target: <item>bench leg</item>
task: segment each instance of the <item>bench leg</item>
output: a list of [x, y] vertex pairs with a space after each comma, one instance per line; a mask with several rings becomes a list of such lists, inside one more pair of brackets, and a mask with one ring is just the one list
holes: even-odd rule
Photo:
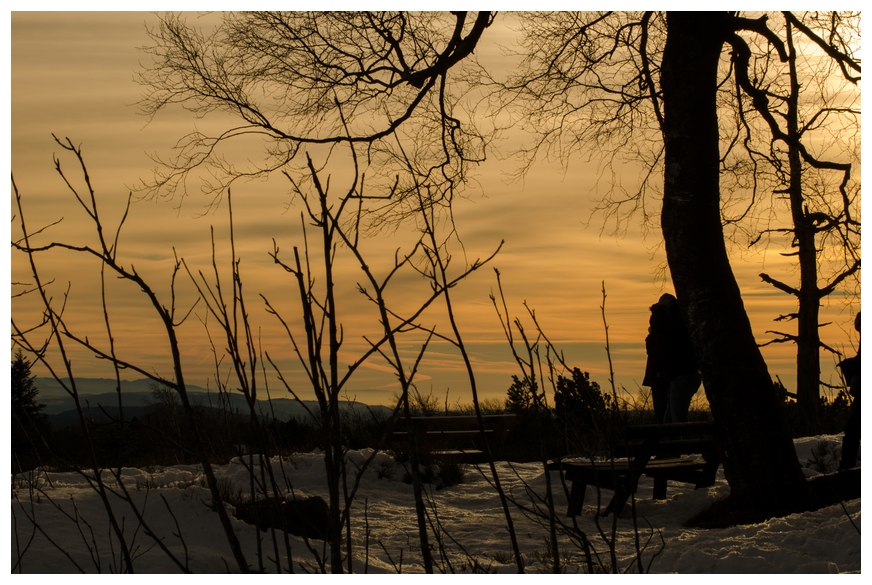
[[613, 513], [617, 516], [619, 516], [630, 496], [630, 492], [620, 488], [616, 488], [614, 495], [602, 516], [607, 516]]
[[613, 513], [616, 517], [620, 515], [627, 502], [632, 494], [636, 494], [639, 476], [634, 477], [628, 475], [618, 482], [614, 489], [614, 495], [606, 509], [603, 515], [606, 516]]
[[667, 487], [667, 479], [663, 477], [655, 477], [654, 480], [653, 499], [657, 500], [661, 500], [666, 499]]
[[717, 471], [720, 465], [720, 458], [716, 453], [707, 459], [705, 467], [700, 474], [700, 478], [695, 487], [696, 488], [703, 488], [713, 486], [715, 482]]
[[580, 480], [574, 480], [571, 485], [567, 515], [570, 517], [574, 517], [580, 515], [582, 510], [586, 489], [586, 483]]

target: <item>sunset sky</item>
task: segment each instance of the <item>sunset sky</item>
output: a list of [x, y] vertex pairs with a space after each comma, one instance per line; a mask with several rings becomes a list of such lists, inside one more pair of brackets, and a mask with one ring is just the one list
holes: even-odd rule
[[[601, 310], [603, 281], [607, 295], [605, 310], [617, 386], [636, 394], [644, 372], [648, 308], [664, 292], [671, 292], [659, 230], [646, 231], [636, 217], [619, 236], [592, 210], [605, 189], [596, 161], [570, 160], [566, 172], [558, 162], [538, 162], [521, 183], [506, 179], [516, 164], [507, 147], [475, 170], [476, 183], [455, 206], [455, 220], [464, 248], [454, 245], [452, 268], [488, 256], [505, 240], [495, 260], [453, 291], [461, 330], [472, 356], [482, 398], [503, 398], [516, 368], [489, 297], [496, 288], [493, 266], [499, 269], [510, 310], [533, 331], [522, 302], [535, 309], [540, 325], [572, 366], [578, 366], [606, 389], [609, 369]], [[130, 190], [152, 175], [151, 152], [166, 156], [175, 142], [201, 122], [182, 110], [165, 111], [149, 122], [136, 108], [143, 91], [133, 76], [150, 57], [138, 48], [150, 43], [145, 26], [156, 26], [157, 17], [145, 12], [103, 13], [11, 13], [11, 168], [31, 230], [64, 218], [39, 239], [82, 244], [95, 242], [92, 228], [53, 168], [52, 156], [58, 156], [65, 171], [81, 185], [74, 158], [54, 143], [52, 133], [81, 145], [105, 223], [111, 231], [116, 226]], [[300, 245], [300, 201], [292, 200], [287, 179], [277, 174], [267, 181], [239, 182], [233, 189], [234, 220], [248, 311], [264, 348], [296, 382], [301, 383], [290, 345], [276, 318], [266, 313], [260, 293], [290, 317], [296, 311], [295, 282], [268, 257], [274, 237], [287, 260], [294, 245]], [[210, 227], [214, 226], [220, 260], [227, 266], [227, 199], [213, 210], [194, 187], [188, 199], [135, 200], [120, 238], [119, 258], [142, 274], [168, 304], [174, 252], [192, 268], [210, 274]], [[110, 319], [119, 357], [148, 370], [170, 377], [167, 343], [153, 314], [138, 289], [110, 282]], [[777, 245], [767, 250], [734, 250], [733, 265], [758, 341], [769, 340], [766, 330], [796, 327], [771, 320], [796, 308], [791, 298], [759, 280], [762, 271], [792, 283], [797, 277]], [[97, 264], [64, 252], [42, 256], [40, 269], [57, 303], [70, 286], [66, 316], [70, 327], [93, 340], [105, 339]], [[458, 353], [443, 343], [435, 343], [422, 366], [417, 388], [449, 402], [470, 403], [469, 385]], [[347, 359], [366, 348], [364, 337], [373, 338], [381, 331], [373, 312], [362, 303], [354, 288], [362, 276], [353, 262], [342, 262], [338, 278]], [[190, 384], [214, 387], [215, 366], [202, 323], [206, 313], [201, 302], [181, 329], [186, 377]], [[372, 404], [387, 403], [398, 388], [383, 362], [376, 357], [349, 382], [348, 395]], [[822, 307], [823, 341], [851, 353], [851, 311], [836, 294]], [[400, 226], [395, 233], [384, 233], [363, 244], [374, 270], [386, 270], [397, 248], [408, 245], [412, 226]], [[772, 374], [794, 389], [795, 348], [782, 343], [762, 348]], [[500, 18], [484, 35], [477, 56], [499, 61], [498, 43], [510, 45], [514, 34]], [[111, 377], [112, 371], [88, 352], [76, 350], [73, 367], [79, 377]], [[12, 300], [13, 318], [24, 326], [34, 325], [39, 317], [30, 298]], [[183, 315], [192, 303], [194, 289], [184, 272], [179, 277], [178, 311]], [[400, 306], [422, 292], [421, 282], [410, 279], [392, 297]], [[12, 282], [31, 282], [22, 254], [12, 254]], [[822, 379], [836, 383], [835, 359], [822, 353]], [[418, 341], [409, 340], [403, 351], [411, 357]], [[13, 240], [21, 233], [17, 221], [11, 221]], [[271, 375], [272, 396], [282, 395]], [[33, 373], [42, 376], [48, 373], [38, 365]], [[127, 370], [125, 379], [143, 377]], [[303, 398], [313, 397], [297, 384]], [[340, 173], [335, 188], [342, 190]]]

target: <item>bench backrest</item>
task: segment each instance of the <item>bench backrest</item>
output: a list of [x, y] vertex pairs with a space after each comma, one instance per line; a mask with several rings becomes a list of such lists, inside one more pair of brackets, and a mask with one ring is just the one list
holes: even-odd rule
[[715, 426], [713, 421], [702, 421], [700, 422], [670, 423], [662, 424], [627, 425], [626, 429], [628, 440], [644, 439], [653, 436], [663, 439], [672, 439], [679, 438], [683, 436], [714, 436], [715, 432]]
[[[451, 415], [447, 416], [423, 416], [413, 417], [408, 421], [420, 444], [438, 450], [450, 447], [483, 449], [478, 419], [475, 415]], [[498, 414], [494, 415], [482, 415], [481, 419], [484, 427], [487, 442], [493, 455], [499, 456], [512, 423], [516, 418], [514, 414]], [[396, 441], [405, 441], [408, 437], [409, 425], [405, 419], [398, 419], [392, 437]]]
[[[411, 423], [415, 428], [420, 427], [431, 429], [448, 428], [453, 427], [465, 429], [471, 429], [478, 428], [478, 418], [474, 415], [437, 415], [433, 416], [415, 416], [410, 418]], [[511, 414], [492, 414], [480, 416], [486, 428], [495, 428], [498, 426], [505, 426], [514, 421], [517, 415]], [[401, 428], [405, 428], [406, 424], [406, 418], [398, 418], [396, 424]]]
[[625, 428], [626, 443], [623, 447], [621, 455], [632, 456], [643, 454], [654, 456], [668, 456], [677, 452], [684, 453], [699, 453], [705, 455], [713, 455], [718, 452], [719, 448], [715, 424], [710, 421], [697, 422], [639, 425], [630, 425]]

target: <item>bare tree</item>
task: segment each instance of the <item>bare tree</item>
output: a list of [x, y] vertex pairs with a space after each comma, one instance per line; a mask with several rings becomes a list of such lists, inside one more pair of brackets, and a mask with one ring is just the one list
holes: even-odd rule
[[[848, 84], [858, 83], [859, 64], [851, 55], [852, 14], [797, 15], [783, 13], [783, 43], [772, 43], [779, 54], [786, 54], [786, 72], [772, 72], [776, 64], [768, 60], [764, 67], [752, 65], [750, 44], [736, 36], [733, 43], [736, 48], [736, 79], [770, 134], [769, 147], [760, 158], [772, 168], [774, 183], [771, 188], [774, 195], [786, 194], [792, 226], [770, 228], [788, 237], [796, 255], [799, 268], [799, 286], [792, 286], [765, 273], [760, 275], [763, 280], [797, 299], [798, 311], [781, 316], [779, 320], [797, 320], [796, 334], [778, 332], [777, 342], [793, 341], [797, 346], [797, 402], [800, 413], [801, 432], [808, 434], [819, 432], [817, 409], [820, 398], [820, 348], [839, 353], [820, 340], [819, 308], [821, 299], [833, 293], [842, 282], [852, 277], [857, 278], [860, 265], [859, 185], [852, 175], [855, 153], [848, 141], [859, 137], [859, 93], [834, 84], [840, 77]], [[820, 273], [827, 259], [834, 265], [826, 276]], [[741, 106], [738, 110], [746, 129], [750, 125]], [[751, 159], [757, 154], [751, 149], [745, 148]], [[811, 44], [811, 51], [799, 43]], [[741, 100], [744, 94], [737, 91], [737, 99]], [[787, 79], [787, 83], [778, 83], [779, 78]]]
[[[721, 177], [720, 203], [724, 234], [737, 248], [762, 241], [768, 245], [775, 234], [785, 234], [796, 249], [801, 284], [794, 286], [765, 274], [763, 279], [796, 297], [800, 308], [782, 318], [798, 318], [797, 333], [780, 333], [777, 341], [797, 342], [797, 393], [809, 433], [815, 429], [815, 409], [820, 396], [818, 310], [821, 298], [848, 284], [859, 268], [859, 183], [852, 179], [852, 161], [859, 156], [859, 93], [855, 87], [860, 65], [851, 53], [857, 37], [855, 13], [795, 14], [788, 12], [747, 20], [746, 31], [732, 35], [736, 56], [719, 62], [718, 104]], [[504, 107], [522, 106], [519, 122], [528, 126], [536, 139], [521, 153], [528, 164], [538, 156], [556, 156], [565, 162], [578, 155], [604, 160], [610, 190], [597, 204], [606, 224], [625, 230], [630, 218], [642, 216], [642, 226], [650, 226], [658, 216], [656, 200], [662, 193], [660, 178], [664, 168], [662, 62], [667, 33], [664, 13], [639, 13], [534, 13], [519, 19], [524, 33], [521, 70], [500, 88]], [[620, 171], [628, 166], [640, 178], [635, 182]]]
[[[283, 497], [293, 486], [289, 477], [277, 477], [269, 441], [259, 413], [257, 364], [262, 362], [243, 288], [242, 259], [237, 255], [233, 224], [232, 198], [228, 191], [230, 283], [222, 279], [213, 229], [211, 271], [195, 270], [184, 259], [174, 258], [168, 308], [134, 267], [127, 267], [119, 251], [122, 228], [129, 209], [113, 231], [104, 224], [80, 149], [67, 140], [58, 144], [75, 156], [84, 179], [86, 193], [82, 194], [56, 163], [58, 171], [75, 200], [91, 219], [98, 245], [90, 246], [67, 241], [34, 242], [34, 237], [45, 238], [49, 229], [31, 230], [24, 220], [25, 205], [15, 189], [22, 237], [11, 245], [29, 259], [35, 286], [28, 292], [43, 299], [44, 321], [28, 328], [13, 319], [13, 342], [33, 353], [54, 373], [48, 346], [57, 344], [85, 435], [91, 429], [76, 390], [74, 370], [64, 348], [67, 341], [84, 348], [119, 369], [130, 369], [154, 381], [158, 399], [179, 407], [182, 421], [208, 481], [214, 509], [220, 518], [240, 572], [264, 571], [270, 555], [279, 573], [283, 553], [291, 571], [291, 550], [286, 536], [283, 551], [273, 530], [271, 555], [263, 550], [260, 533], [256, 531], [257, 565], [249, 565], [224, 505], [226, 500], [205, 447], [211, 438], [195, 414], [184, 380], [182, 363], [185, 352], [177, 331], [200, 304], [207, 312], [201, 317], [215, 355], [216, 379], [222, 395], [237, 391], [246, 399], [251, 449], [239, 460], [248, 467], [251, 500]], [[360, 233], [366, 205], [378, 205], [385, 196], [365, 194], [361, 175], [355, 172], [347, 190], [334, 195], [309, 157], [309, 189], [292, 180], [292, 187], [302, 204], [303, 244], [293, 248], [293, 260], [285, 262], [276, 242], [271, 254], [277, 266], [292, 276], [290, 289], [297, 291], [303, 319], [300, 328], [288, 322], [283, 307], [263, 298], [266, 312], [276, 317], [288, 334], [290, 350], [299, 357], [309, 388], [290, 385], [291, 373], [278, 368], [269, 352], [264, 355], [292, 397], [311, 391], [319, 403], [317, 411], [310, 413], [322, 432], [329, 504], [326, 556], [309, 546], [321, 570], [337, 573], [353, 569], [352, 507], [363, 475], [377, 454], [375, 449], [361, 465], [348, 463], [345, 422], [339, 411], [349, 382], [364, 363], [381, 356], [395, 372], [402, 391], [393, 413], [409, 416], [409, 394], [432, 337], [450, 341], [460, 352], [470, 373], [474, 402], [477, 398], [469, 357], [453, 316], [449, 291], [493, 258], [495, 252], [458, 270], [450, 269], [449, 240], [457, 236], [449, 221], [445, 237], [434, 219], [438, 213], [418, 191], [418, 211], [423, 214], [419, 238], [406, 253], [397, 253], [381, 277], [363, 251], [366, 238]], [[103, 308], [108, 340], [95, 339], [95, 330], [85, 325], [69, 326], [63, 311], [52, 303], [36, 259], [57, 251], [94, 259], [101, 270], [137, 287], [161, 319], [168, 339], [172, 376], [161, 375], [154, 366], [115, 352], [110, 324], [116, 321], [104, 290]], [[363, 280], [355, 288], [378, 309], [376, 334], [363, 337], [368, 346], [348, 364], [340, 351], [346, 336], [336, 288], [354, 283], [337, 283], [335, 265], [340, 254], [348, 254], [359, 266]], [[110, 501], [110, 495], [121, 496], [149, 537], [183, 570], [189, 570], [148, 526], [142, 512], [124, 488], [121, 468], [109, 472], [117, 487], [106, 486], [104, 465], [90, 443], [91, 469], [79, 471], [92, 480], [104, 503], [115, 534], [120, 543], [124, 570], [133, 573], [134, 567], [119, 514]], [[418, 447], [413, 444], [411, 466], [421, 549], [426, 572], [434, 572], [434, 553], [429, 544], [434, 530], [443, 530], [433, 505], [429, 506], [418, 464]], [[399, 281], [408, 287], [407, 275], [422, 282], [420, 303], [404, 315], [386, 300]], [[199, 297], [187, 311], [177, 312], [177, 274], [188, 274]], [[440, 301], [445, 301], [445, 319], [451, 323], [453, 335], [436, 334], [435, 327], [421, 322]], [[491, 473], [502, 500], [519, 570], [524, 569], [506, 498], [491, 457]], [[398, 337], [424, 335], [419, 352], [409, 365]], [[305, 226], [308, 220], [317, 228], [311, 241]], [[374, 446], [384, 446], [389, 425]], [[225, 350], [216, 351], [214, 332]], [[444, 546], [439, 545], [444, 561], [450, 566]], [[38, 527], [33, 515], [26, 516]], [[401, 296], [412, 296], [407, 288]]]
[[[361, 173], [355, 172], [347, 190], [333, 195], [307, 152], [309, 175], [307, 189], [288, 174], [294, 193], [304, 202], [306, 219], [317, 229], [312, 245], [306, 234], [302, 248], [294, 246], [293, 260], [283, 261], [276, 243], [271, 255], [277, 264], [293, 277], [303, 315], [303, 337], [268, 300], [267, 309], [279, 319], [304, 370], [310, 386], [318, 401], [320, 411], [315, 417], [325, 434], [325, 458], [331, 513], [330, 567], [333, 572], [342, 572], [342, 527], [346, 530], [345, 544], [349, 573], [351, 569], [351, 505], [365, 467], [351, 470], [346, 467], [339, 403], [353, 375], [365, 361], [377, 356], [383, 358], [395, 375], [401, 389], [393, 415], [411, 417], [410, 398], [422, 360], [433, 337], [448, 341], [457, 347], [470, 373], [473, 401], [477, 403], [475, 384], [465, 346], [453, 318], [450, 290], [491, 260], [496, 253], [468, 265], [455, 274], [449, 273], [448, 241], [456, 234], [450, 223], [447, 236], [441, 236], [435, 217], [434, 203], [424, 194], [431, 192], [420, 184], [417, 193], [419, 236], [409, 250], [398, 253], [381, 277], [364, 252], [361, 224], [371, 205], [378, 207], [383, 199], [395, 196], [393, 191], [383, 196], [365, 191]], [[381, 332], [364, 337], [370, 347], [348, 365], [341, 362], [340, 351], [346, 336], [336, 300], [338, 284], [334, 270], [341, 249], [358, 263], [362, 280], [356, 288], [375, 308]], [[431, 531], [439, 525], [428, 513], [425, 490], [419, 469], [417, 435], [409, 433], [410, 472], [424, 569], [428, 574], [434, 572], [434, 553], [430, 546]], [[419, 276], [426, 285], [419, 299], [407, 313], [401, 313], [386, 300], [404, 274]], [[436, 326], [422, 323], [423, 314], [443, 302], [453, 336], [436, 333]], [[520, 572], [523, 568], [510, 511], [491, 457], [490, 466], [494, 484], [501, 497]], [[411, 360], [406, 359], [400, 345], [400, 336], [423, 335], [420, 348]], [[299, 391], [285, 382], [285, 376], [276, 368], [287, 389], [296, 397]], [[350, 155], [356, 172], [359, 164], [352, 148]], [[407, 289], [402, 296], [414, 296]]]
[[665, 159], [664, 201], [661, 220], [672, 278], [699, 363], [713, 415], [723, 435], [726, 453], [725, 469], [731, 488], [731, 500], [741, 509], [772, 515], [810, 506], [809, 496], [768, 370], [755, 341], [730, 264], [723, 235], [719, 205], [719, 130], [716, 104], [718, 68], [726, 36], [745, 25], [725, 13], [670, 13], [667, 17], [668, 29], [662, 69]]
[[[780, 162], [775, 143], [793, 144], [796, 154], [810, 150], [801, 142], [801, 131], [819, 128], [836, 113], [829, 104], [814, 101], [821, 112], [791, 136], [774, 126], [765, 126], [766, 135], [749, 137], [748, 110], [768, 119], [787, 116], [765, 102], [770, 78], [759, 79], [758, 73], [776, 76], [774, 62], [788, 61], [787, 43], [767, 26], [766, 18], [745, 18], [735, 14], [677, 15], [650, 12], [533, 14], [521, 20], [525, 30], [524, 61], [520, 73], [501, 88], [505, 106], [525, 105], [522, 111], [538, 138], [525, 153], [528, 161], [541, 153], [565, 157], [579, 152], [599, 156], [604, 150], [608, 169], [626, 162], [641, 163], [644, 173], [630, 189], [617, 182], [602, 205], [607, 217], [619, 221], [639, 212], [645, 222], [655, 217], [648, 204], [651, 189], [658, 190], [659, 173], [664, 172], [662, 225], [669, 267], [694, 343], [713, 413], [724, 426], [728, 444], [727, 465], [734, 501], [778, 509], [776, 492], [795, 493], [794, 503], [804, 500], [796, 465], [759, 460], [750, 441], [759, 437], [780, 460], [796, 459], [777, 422], [781, 413], [771, 399], [771, 381], [750, 329], [724, 245], [726, 226], [733, 227], [748, 217], [763, 186], [756, 183], [763, 173], [779, 174], [782, 183], [772, 188], [801, 185], [801, 169]], [[825, 42], [805, 25], [804, 40], [818, 46], [817, 58], [847, 72], [860, 68], [844, 47], [846, 38], [835, 33], [841, 17], [835, 14]], [[817, 304], [826, 287], [818, 290], [816, 257], [805, 269], [814, 286], [814, 333], [803, 327], [798, 335], [817, 352]], [[859, 225], [843, 221], [851, 212], [828, 214], [845, 231], [857, 233]], [[837, 200], [852, 204], [843, 189], [821, 198], [822, 206]], [[806, 208], [790, 230], [801, 229], [817, 216]], [[836, 247], [852, 255], [857, 248], [844, 240]], [[736, 197], [731, 187], [745, 188], [751, 199]], [[809, 380], [816, 399], [819, 375]], [[749, 402], [763, 403], [751, 413], [744, 408]], [[753, 64], [749, 63], [749, 42], [755, 47]], [[853, 106], [840, 110], [849, 117], [856, 115]], [[843, 274], [849, 275], [857, 269], [849, 261]], [[843, 126], [837, 122], [828, 130], [841, 133]], [[798, 18], [788, 14], [784, 17], [795, 27]], [[821, 166], [845, 173], [828, 162]], [[832, 284], [839, 284], [846, 276], [835, 276]], [[754, 166], [765, 160], [767, 166], [762, 171]]]
[[[148, 117], [177, 104], [199, 116], [228, 113], [231, 119], [214, 135], [196, 129], [180, 139], [171, 158], [163, 161], [156, 178], [145, 186], [155, 194], [185, 194], [188, 175], [202, 166], [213, 177], [202, 189], [218, 198], [236, 178], [260, 176], [294, 165], [305, 173], [305, 161], [298, 160], [302, 148], [350, 144], [374, 171], [368, 179], [372, 187], [393, 188], [397, 196], [386, 202], [396, 214], [415, 213], [414, 199], [407, 205], [405, 195], [414, 194], [414, 182], [398, 171], [407, 168], [398, 144], [426, 169], [428, 179], [447, 186], [440, 195], [450, 199], [468, 178], [469, 166], [484, 160], [489, 137], [477, 130], [464, 110], [462, 97], [448, 80], [462, 66], [493, 19], [492, 14], [372, 12], [248, 12], [223, 14], [221, 23], [208, 33], [176, 14], [164, 15], [158, 27], [149, 31], [154, 44], [144, 49], [154, 61], [138, 75], [146, 93], [140, 105]], [[255, 145], [262, 150], [263, 160], [242, 169], [224, 156], [225, 148], [237, 143]]]
[[[35, 229], [25, 223], [25, 206], [13, 180], [21, 237], [12, 242], [13, 249], [24, 253], [28, 261], [34, 286], [31, 292], [39, 297], [43, 306], [42, 321], [34, 326], [22, 326], [13, 319], [13, 342], [32, 352], [74, 400], [81, 429], [88, 436], [90, 426], [78, 391], [67, 344], [83, 347], [99, 358], [107, 360], [115, 370], [119, 405], [121, 401], [120, 369], [130, 369], [178, 393], [188, 427], [194, 430], [198, 428], [192, 405], [188, 395], [177, 332], [191, 312], [177, 313], [175, 279], [182, 264], [176, 260], [172, 274], [168, 307], [133, 266], [125, 267], [118, 254], [120, 234], [128, 213], [130, 201], [113, 235], [104, 225], [98, 203], [80, 148], [69, 140], [55, 139], [59, 146], [74, 156], [84, 183], [84, 189], [75, 187], [72, 178], [65, 174], [59, 159], [55, 159], [56, 170], [70, 191], [70, 195], [88, 218], [97, 240], [96, 246], [61, 241], [35, 242], [34, 236], [45, 237], [46, 227]], [[116, 355], [105, 286], [106, 273], [134, 287], [143, 294], [150, 307], [158, 317], [166, 335], [167, 351], [171, 357], [171, 376], [161, 376], [148, 367], [128, 361]], [[65, 301], [59, 306], [50, 295], [37, 258], [56, 250], [94, 261], [100, 266], [104, 324], [108, 339], [105, 345], [93, 340], [88, 333], [69, 327], [65, 315]], [[248, 572], [249, 568], [221, 499], [217, 480], [207, 455], [202, 435], [194, 431], [192, 450], [196, 453], [205, 476], [224, 532], [240, 572]], [[134, 572], [129, 546], [125, 541], [123, 530], [109, 497], [111, 490], [104, 479], [105, 467], [94, 452], [93, 441], [88, 437], [90, 473], [89, 482], [100, 496], [110, 520], [111, 528], [122, 548], [125, 572]], [[120, 466], [110, 472], [134, 514], [142, 525], [140, 512], [124, 490]], [[52, 363], [49, 349], [57, 349], [60, 365]], [[61, 380], [60, 371], [65, 371], [69, 380], [68, 384]], [[154, 537], [160, 547], [160, 538]]]
[[[604, 224], [613, 223], [615, 230], [624, 230], [627, 217], [640, 213], [644, 229], [655, 227], [658, 215], [655, 205], [662, 191], [659, 176], [663, 166], [662, 114], [662, 93], [659, 86], [661, 59], [666, 36], [665, 17], [663, 13], [563, 12], [532, 12], [517, 17], [521, 35], [516, 55], [521, 61], [516, 71], [505, 80], [493, 79], [495, 106], [514, 114], [516, 123], [529, 131], [532, 137], [518, 152], [524, 164], [517, 170], [520, 176], [537, 157], [557, 158], [566, 166], [575, 156], [601, 161], [609, 188], [596, 209], [604, 214]], [[627, 167], [635, 173], [641, 168], [640, 180], [634, 181], [625, 177]]]

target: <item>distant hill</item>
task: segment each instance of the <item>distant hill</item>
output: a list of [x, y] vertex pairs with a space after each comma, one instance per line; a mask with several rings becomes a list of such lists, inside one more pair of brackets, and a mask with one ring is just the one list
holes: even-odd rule
[[[76, 378], [76, 384], [81, 402], [94, 420], [99, 421], [118, 416], [118, 399], [114, 380], [98, 378]], [[36, 377], [33, 382], [39, 391], [38, 402], [46, 405], [44, 412], [49, 415], [52, 425], [56, 429], [79, 424], [74, 401], [55, 379]], [[122, 403], [125, 419], [131, 419], [135, 416], [141, 417], [153, 409], [152, 381], [147, 379], [122, 382]], [[304, 420], [310, 417], [306, 409], [317, 414], [319, 404], [313, 400], [300, 402], [287, 398], [274, 398], [270, 401], [258, 400], [257, 408], [261, 416], [285, 420], [292, 418]], [[369, 406], [359, 402], [341, 401], [340, 409], [366, 418], [371, 414], [377, 417], [387, 417], [392, 410], [384, 406]], [[194, 405], [217, 408], [221, 406], [220, 398], [216, 392], [195, 386], [188, 386], [190, 400]], [[227, 396], [230, 408], [247, 413], [247, 406], [243, 394], [233, 393]], [[64, 383], [69, 384], [69, 379], [63, 379]]]
[[[53, 378], [43, 377], [35, 377], [34, 383], [39, 392], [38, 402], [46, 405], [45, 413], [52, 415], [74, 408], [74, 403], [61, 384]], [[76, 388], [82, 401], [97, 396], [103, 396], [100, 400], [91, 405], [101, 404], [105, 406], [117, 405], [117, 398], [115, 380], [100, 378], [76, 378]], [[151, 395], [151, 385], [155, 383], [147, 378], [133, 381], [122, 381], [122, 387], [124, 402], [133, 406], [147, 404], [143, 397]], [[195, 386], [190, 388], [196, 392], [206, 393], [205, 389]], [[68, 377], [61, 380], [69, 387], [70, 381]], [[111, 400], [106, 399], [107, 395], [112, 396]]]

